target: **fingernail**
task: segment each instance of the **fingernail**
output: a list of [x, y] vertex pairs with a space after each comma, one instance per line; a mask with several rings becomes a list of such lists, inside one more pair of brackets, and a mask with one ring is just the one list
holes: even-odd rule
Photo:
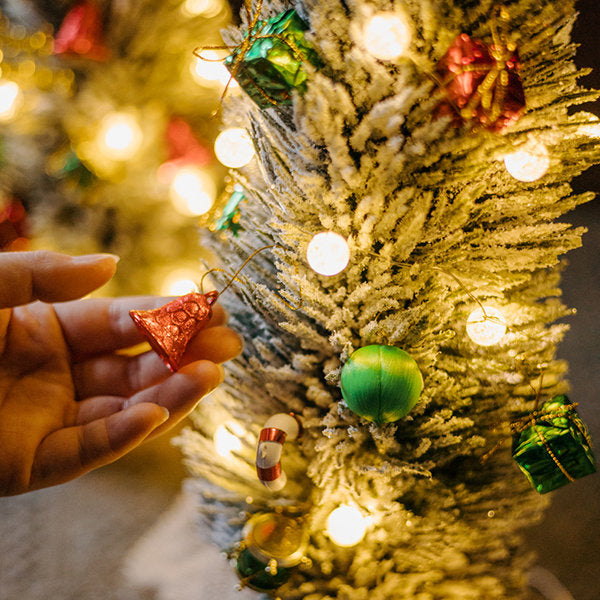
[[162, 422], [165, 422], [170, 417], [170, 413], [168, 409], [166, 407], [162, 406], [159, 405], [159, 406], [162, 410], [164, 414], [164, 418]]
[[113, 260], [115, 264], [119, 262], [120, 258], [119, 256], [114, 254], [108, 253], [97, 253], [95, 254], [91, 254], [83, 255], [72, 257], [73, 262], [80, 264], [86, 264], [95, 263], [99, 262], [108, 258]]

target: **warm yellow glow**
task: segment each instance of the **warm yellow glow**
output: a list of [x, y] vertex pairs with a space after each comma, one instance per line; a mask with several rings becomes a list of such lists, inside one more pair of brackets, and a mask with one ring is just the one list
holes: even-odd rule
[[584, 134], [590, 137], [596, 138], [600, 138], [600, 121], [596, 120], [589, 123], [585, 124], [580, 127], [580, 131]]
[[0, 120], [5, 121], [10, 120], [15, 114], [21, 98], [21, 92], [17, 83], [5, 80], [0, 80]]
[[229, 91], [239, 87], [237, 81], [231, 77], [230, 73], [223, 63], [223, 56], [213, 50], [205, 50], [201, 52], [202, 58], [195, 56], [190, 65], [190, 71], [194, 79], [199, 85], [206, 86], [218, 86], [225, 87], [229, 82]]
[[354, 546], [363, 539], [367, 529], [368, 521], [357, 508], [347, 505], [341, 505], [330, 513], [327, 519], [327, 533], [334, 543], [339, 546], [346, 547]]
[[217, 453], [224, 458], [231, 458], [233, 452], [240, 452], [242, 449], [242, 443], [240, 439], [244, 432], [240, 426], [232, 421], [221, 425], [217, 429], [213, 437], [213, 440]]
[[186, 0], [181, 7], [184, 14], [190, 17], [201, 16], [205, 18], [210, 18], [216, 16], [222, 9], [224, 5], [222, 0]]
[[473, 342], [479, 345], [486, 346], [490, 346], [499, 342], [506, 332], [506, 325], [503, 314], [496, 308], [484, 305], [485, 313], [480, 306], [472, 312], [468, 317], [466, 327], [467, 333]]
[[404, 54], [408, 49], [410, 45], [412, 36], [409, 22], [407, 18], [404, 14], [397, 12], [378, 12], [365, 22], [363, 33], [365, 46], [368, 52], [376, 58], [383, 60], [392, 60], [397, 58]]
[[181, 167], [174, 177], [170, 187], [170, 196], [173, 203], [178, 211], [185, 215], [195, 216], [205, 214], [212, 206], [216, 197], [216, 185], [212, 177], [200, 168], [193, 166]]
[[504, 158], [505, 167], [511, 176], [520, 181], [527, 182], [533, 182], [545, 175], [550, 165], [550, 159], [548, 151], [545, 145], [540, 142], [531, 142], [515, 152], [506, 155]]
[[142, 132], [136, 119], [132, 114], [122, 113], [111, 113], [104, 118], [101, 123], [98, 141], [101, 151], [109, 158], [117, 160], [126, 160], [132, 158], [141, 146], [142, 140]]
[[178, 296], [193, 292], [198, 292], [198, 287], [194, 279], [197, 274], [190, 270], [184, 269], [178, 269], [169, 274], [164, 280], [161, 289], [161, 294], [168, 296]]
[[233, 168], [239, 168], [248, 164], [254, 156], [255, 150], [251, 138], [245, 129], [241, 128], [229, 128], [220, 133], [216, 139], [214, 147], [216, 156], [221, 163], [225, 166]]
[[346, 239], [342, 236], [333, 232], [322, 232], [315, 235], [307, 246], [307, 260], [312, 269], [321, 275], [330, 276], [336, 275], [346, 268], [350, 258], [350, 251]]

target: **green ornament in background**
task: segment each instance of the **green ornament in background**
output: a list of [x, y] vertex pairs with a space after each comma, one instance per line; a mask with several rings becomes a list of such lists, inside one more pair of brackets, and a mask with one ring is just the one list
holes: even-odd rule
[[525, 420], [521, 428], [513, 437], [512, 456], [533, 487], [541, 494], [552, 491], [566, 484], [596, 471], [595, 461], [591, 446], [591, 441], [587, 428], [576, 412], [574, 406], [565, 395], [560, 395], [542, 404], [541, 409]]
[[302, 62], [307, 61], [317, 67], [321, 65], [319, 57], [305, 38], [304, 33], [309, 27], [298, 15], [294, 9], [290, 9], [266, 21], [259, 21], [249, 34], [250, 44], [247, 49], [241, 44], [225, 60], [225, 65], [248, 95], [262, 108], [266, 108], [277, 105], [288, 105], [292, 103], [292, 91], [296, 90], [301, 94], [305, 92], [307, 75]]
[[351, 410], [362, 417], [379, 425], [396, 421], [407, 415], [416, 404], [423, 388], [423, 379], [416, 361], [406, 352], [397, 347], [386, 345], [369, 345], [356, 350], [349, 358], [341, 371], [341, 389], [344, 400]]
[[223, 207], [222, 215], [215, 221], [215, 230], [220, 231], [230, 230], [237, 238], [239, 230], [243, 228], [239, 223], [241, 216], [241, 211], [238, 204], [247, 199], [244, 192], [241, 188], [236, 188], [231, 195], [224, 208]]

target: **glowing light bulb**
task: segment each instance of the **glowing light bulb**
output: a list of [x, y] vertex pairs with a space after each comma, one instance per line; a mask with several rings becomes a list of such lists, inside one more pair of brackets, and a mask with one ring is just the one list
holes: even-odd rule
[[210, 18], [216, 16], [222, 9], [224, 5], [222, 0], [186, 0], [181, 8], [185, 15], [190, 17], [201, 16], [205, 18]]
[[477, 308], [468, 316], [466, 327], [467, 333], [473, 342], [479, 345], [486, 346], [490, 346], [499, 342], [506, 332], [507, 329], [503, 314], [496, 308], [488, 306], [484, 306], [482, 310], [481, 306]]
[[9, 121], [15, 114], [21, 99], [21, 91], [17, 83], [5, 80], [0, 80], [0, 121]]
[[125, 113], [111, 113], [103, 119], [100, 126], [99, 141], [99, 146], [102, 152], [108, 157], [117, 160], [126, 160], [134, 156], [140, 147], [143, 139], [142, 132], [136, 119], [133, 115]]
[[356, 507], [345, 505], [341, 505], [330, 513], [327, 519], [326, 525], [327, 533], [334, 543], [339, 546], [346, 547], [354, 546], [363, 539], [367, 529], [368, 521]]
[[198, 292], [198, 287], [194, 279], [196, 275], [193, 271], [185, 269], [180, 269], [172, 272], [165, 278], [161, 287], [161, 294], [169, 296], [178, 296], [193, 292]]
[[221, 163], [225, 166], [233, 168], [239, 168], [248, 164], [254, 156], [255, 152], [251, 138], [245, 129], [241, 128], [229, 128], [220, 133], [216, 139], [214, 147], [216, 156]]
[[240, 426], [232, 421], [221, 425], [217, 429], [213, 437], [213, 440], [217, 453], [224, 458], [232, 458], [232, 453], [242, 451], [242, 443], [239, 436], [243, 436], [244, 432]]
[[579, 131], [584, 134], [590, 137], [595, 138], [600, 138], [600, 121], [594, 114], [587, 112], [583, 112], [582, 115], [589, 119], [589, 122], [584, 124], [579, 127]]
[[316, 234], [311, 240], [307, 248], [307, 260], [312, 269], [321, 275], [330, 276], [336, 275], [345, 269], [350, 259], [350, 252], [348, 244], [345, 238], [337, 233], [328, 231]]
[[195, 216], [204, 214], [210, 210], [216, 198], [216, 186], [214, 181], [211, 176], [199, 168], [194, 166], [186, 166], [178, 170], [171, 183], [170, 190], [170, 197], [177, 210], [185, 215]]
[[505, 166], [510, 175], [519, 181], [528, 182], [533, 182], [545, 175], [550, 165], [550, 159], [548, 151], [545, 145], [540, 142], [531, 142], [515, 152], [505, 155], [504, 160]]
[[190, 71], [195, 81], [202, 86], [213, 86], [215, 85], [223, 87], [229, 83], [229, 89], [240, 88], [236, 80], [232, 78], [230, 73], [222, 61], [224, 57], [219, 55], [215, 50], [205, 50], [200, 53], [202, 57], [195, 57], [190, 64]]
[[408, 49], [410, 45], [412, 36], [408, 19], [404, 14], [397, 12], [386, 12], [377, 13], [368, 19], [363, 28], [363, 37], [365, 46], [368, 52], [373, 56], [381, 60], [393, 60], [404, 54]]

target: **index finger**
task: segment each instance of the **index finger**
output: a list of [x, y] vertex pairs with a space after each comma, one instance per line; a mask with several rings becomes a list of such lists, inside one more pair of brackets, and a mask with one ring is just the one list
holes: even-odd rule
[[[57, 304], [54, 308], [62, 328], [65, 339], [76, 361], [89, 356], [111, 352], [133, 346], [146, 340], [129, 315], [130, 309], [148, 310], [161, 307], [173, 298], [150, 296], [136, 296], [138, 297], [106, 298], [95, 298]], [[222, 325], [227, 321], [226, 311], [218, 304], [212, 304], [212, 315], [207, 327]]]

